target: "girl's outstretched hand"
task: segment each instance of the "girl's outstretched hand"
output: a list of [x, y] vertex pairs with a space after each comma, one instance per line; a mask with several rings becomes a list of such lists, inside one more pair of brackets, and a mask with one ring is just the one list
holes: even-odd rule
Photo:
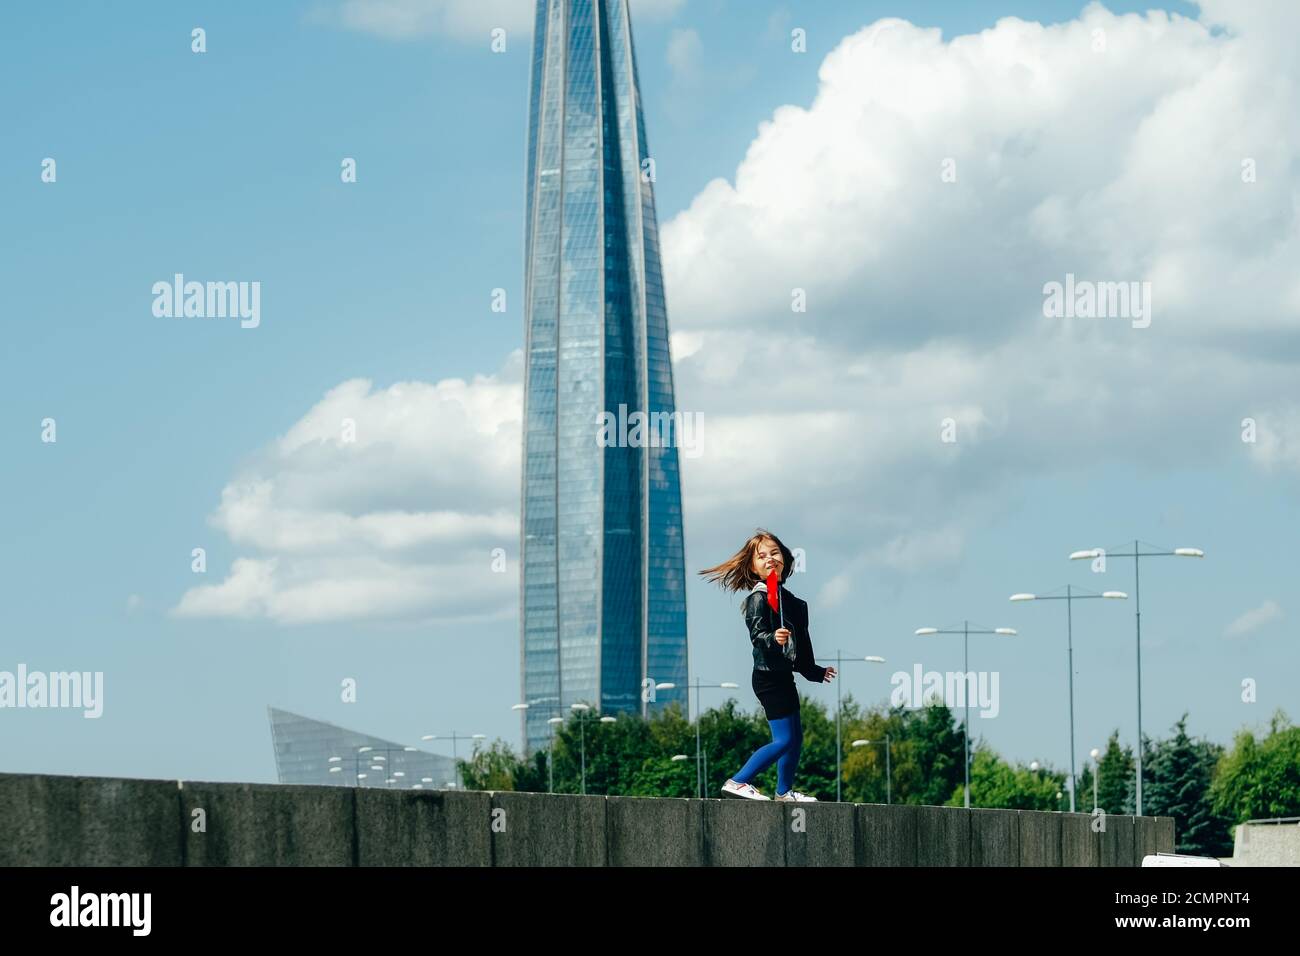
[[783, 647], [788, 642], [790, 635], [789, 629], [785, 628], [780, 628], [773, 633], [777, 644]]
[[836, 671], [834, 667], [827, 667], [826, 672], [822, 681], [827, 683], [831, 682], [837, 675]]

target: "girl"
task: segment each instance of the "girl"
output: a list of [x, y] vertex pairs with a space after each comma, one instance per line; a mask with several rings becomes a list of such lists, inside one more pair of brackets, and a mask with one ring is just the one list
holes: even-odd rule
[[750, 782], [775, 761], [778, 769], [777, 800], [812, 802], [816, 799], [792, 789], [802, 744], [799, 699], [792, 674], [796, 670], [808, 681], [829, 683], [836, 675], [835, 668], [816, 665], [808, 629], [808, 605], [780, 585], [780, 615], [770, 607], [766, 582], [773, 570], [783, 585], [793, 564], [793, 553], [774, 535], [760, 527], [737, 553], [720, 565], [698, 572], [727, 591], [747, 591], [742, 610], [753, 648], [752, 686], [771, 728], [773, 741], [756, 751], [738, 774], [724, 782], [722, 793], [758, 800], [770, 800]]

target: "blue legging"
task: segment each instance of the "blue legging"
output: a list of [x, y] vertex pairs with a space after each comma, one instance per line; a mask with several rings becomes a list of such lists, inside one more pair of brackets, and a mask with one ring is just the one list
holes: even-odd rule
[[773, 740], [756, 751], [741, 770], [732, 779], [738, 783], [749, 783], [775, 761], [777, 765], [778, 775], [777, 795], [786, 794], [792, 787], [799, 760], [802, 743], [802, 730], [799, 711], [787, 717], [768, 721], [772, 731]]

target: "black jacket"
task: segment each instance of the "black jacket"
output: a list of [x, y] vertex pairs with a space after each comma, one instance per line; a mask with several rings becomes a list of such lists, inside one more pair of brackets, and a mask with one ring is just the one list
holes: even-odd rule
[[824, 681], [826, 668], [817, 665], [808, 629], [808, 605], [782, 586], [780, 592], [785, 626], [794, 634], [796, 659], [792, 665], [775, 639], [775, 632], [781, 625], [777, 612], [771, 609], [765, 591], [751, 591], [743, 602], [741, 610], [748, 627], [753, 650], [754, 669], [789, 674], [796, 671], [809, 681], [819, 683]]

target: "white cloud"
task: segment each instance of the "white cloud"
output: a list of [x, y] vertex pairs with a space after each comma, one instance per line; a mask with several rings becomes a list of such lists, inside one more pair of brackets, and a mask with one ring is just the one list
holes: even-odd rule
[[1225, 629], [1224, 636], [1228, 638], [1240, 638], [1258, 630], [1268, 624], [1282, 619], [1283, 615], [1282, 610], [1274, 600], [1266, 600], [1258, 607], [1245, 611], [1228, 625]]
[[187, 591], [174, 611], [178, 617], [252, 617], [263, 611], [274, 595], [273, 577], [277, 563], [276, 559], [262, 560], [238, 558], [233, 561], [230, 575], [220, 584], [198, 586]]
[[[1041, 330], [994, 346], [938, 340], [907, 350], [844, 351], [811, 339], [701, 332], [702, 348], [674, 361], [679, 406], [703, 416], [701, 454], [684, 465], [686, 523], [696, 541], [748, 522], [747, 514], [786, 515], [789, 526], [880, 567], [902, 571], [941, 566], [957, 560], [968, 534], [999, 516], [1024, 478], [1138, 463], [1154, 468], [1220, 462], [1253, 447], [1240, 442], [1234, 408], [1223, 397], [1285, 392], [1293, 387], [1295, 369], [1188, 346], [1174, 367], [1153, 369], [1151, 352], [1100, 343], [1084, 344]], [[945, 442], [944, 419], [953, 419], [955, 441]], [[1206, 368], [1213, 368], [1214, 389], [1205, 388]]]
[[[259, 556], [236, 558], [225, 581], [189, 589], [172, 612], [186, 617], [264, 617], [284, 623], [371, 618], [417, 619], [435, 614], [442, 620], [512, 614], [517, 581], [521, 353], [516, 351], [497, 376], [478, 376], [470, 383], [451, 378], [432, 385], [407, 381], [377, 390], [366, 380], [349, 380], [332, 389], [294, 425], [223, 488], [219, 507], [209, 520], [238, 548], [255, 550]], [[491, 569], [494, 548], [506, 551], [505, 574]]]
[[488, 545], [478, 550], [457, 554], [458, 561], [415, 563], [383, 560], [367, 555], [326, 558], [298, 556], [292, 562], [279, 557], [263, 560], [238, 557], [225, 581], [188, 590], [172, 613], [176, 616], [194, 618], [262, 618], [286, 625], [365, 620], [437, 621], [444, 624], [513, 617], [516, 612], [509, 599], [517, 592], [517, 575], [494, 573], [490, 566]]
[[[713, 180], [662, 230], [679, 405], [705, 414], [707, 451], [688, 470], [687, 524], [696, 536], [733, 526], [749, 511], [788, 514], [789, 480], [809, 502], [791, 521], [858, 556], [847, 565], [918, 569], [955, 561], [967, 531], [1004, 507], [1007, 486], [1023, 477], [1116, 462], [1195, 467], [1241, 455], [1262, 465], [1300, 468], [1300, 417], [1293, 409], [1300, 322], [1300, 180], [1300, 69], [1281, 39], [1300, 30], [1300, 4], [1212, 4], [1199, 22], [1158, 12], [1119, 16], [1092, 4], [1075, 21], [1048, 27], [1008, 17], [978, 34], [953, 38], [897, 20], [882, 20], [843, 40], [820, 66], [818, 91], [810, 107], [782, 106], [763, 124], [731, 181]], [[1128, 319], [1048, 319], [1043, 314], [1043, 285], [1069, 273], [1087, 281], [1151, 281], [1154, 312], [1150, 328], [1134, 328]], [[779, 421], [799, 436], [777, 453], [760, 440]], [[1240, 418], [1262, 409], [1258, 443], [1240, 442]], [[958, 442], [940, 443], [939, 421], [956, 419]], [[806, 294], [807, 312], [791, 311], [793, 290]], [[1256, 162], [1256, 182], [1241, 181], [1246, 159]], [[941, 178], [948, 157], [956, 161], [956, 183]], [[1107, 39], [1104, 53], [1093, 49], [1099, 29]]]
[[[1108, 281], [1150, 279], [1156, 304], [1153, 339], [1204, 337], [1239, 351], [1269, 347], [1262, 335], [1295, 328], [1300, 316], [1294, 261], [1300, 259], [1293, 164], [1300, 155], [1296, 65], [1254, 52], [1299, 23], [1300, 7], [1273, 5], [1276, 21], [1262, 36], [1253, 20], [1242, 35], [1212, 35], [1207, 24], [1161, 13], [1116, 16], [1093, 4], [1076, 21], [1048, 27], [1007, 17], [989, 30], [945, 42], [938, 30], [883, 20], [843, 40], [819, 67], [819, 89], [811, 107], [782, 106], [763, 125], [731, 182], [715, 179], [663, 230], [667, 275], [675, 328], [796, 326], [825, 340], [910, 347], [938, 335], [993, 342], [1043, 325], [1042, 286], [1066, 275]], [[1117, 336], [1124, 323], [1079, 322], [1062, 334]], [[791, 290], [807, 290], [808, 313], [791, 315]], [[1257, 162], [1257, 182], [1241, 182], [1241, 162]], [[956, 183], [940, 180], [946, 159], [955, 161]], [[1093, 51], [1093, 30], [1105, 30], [1107, 51]]]

